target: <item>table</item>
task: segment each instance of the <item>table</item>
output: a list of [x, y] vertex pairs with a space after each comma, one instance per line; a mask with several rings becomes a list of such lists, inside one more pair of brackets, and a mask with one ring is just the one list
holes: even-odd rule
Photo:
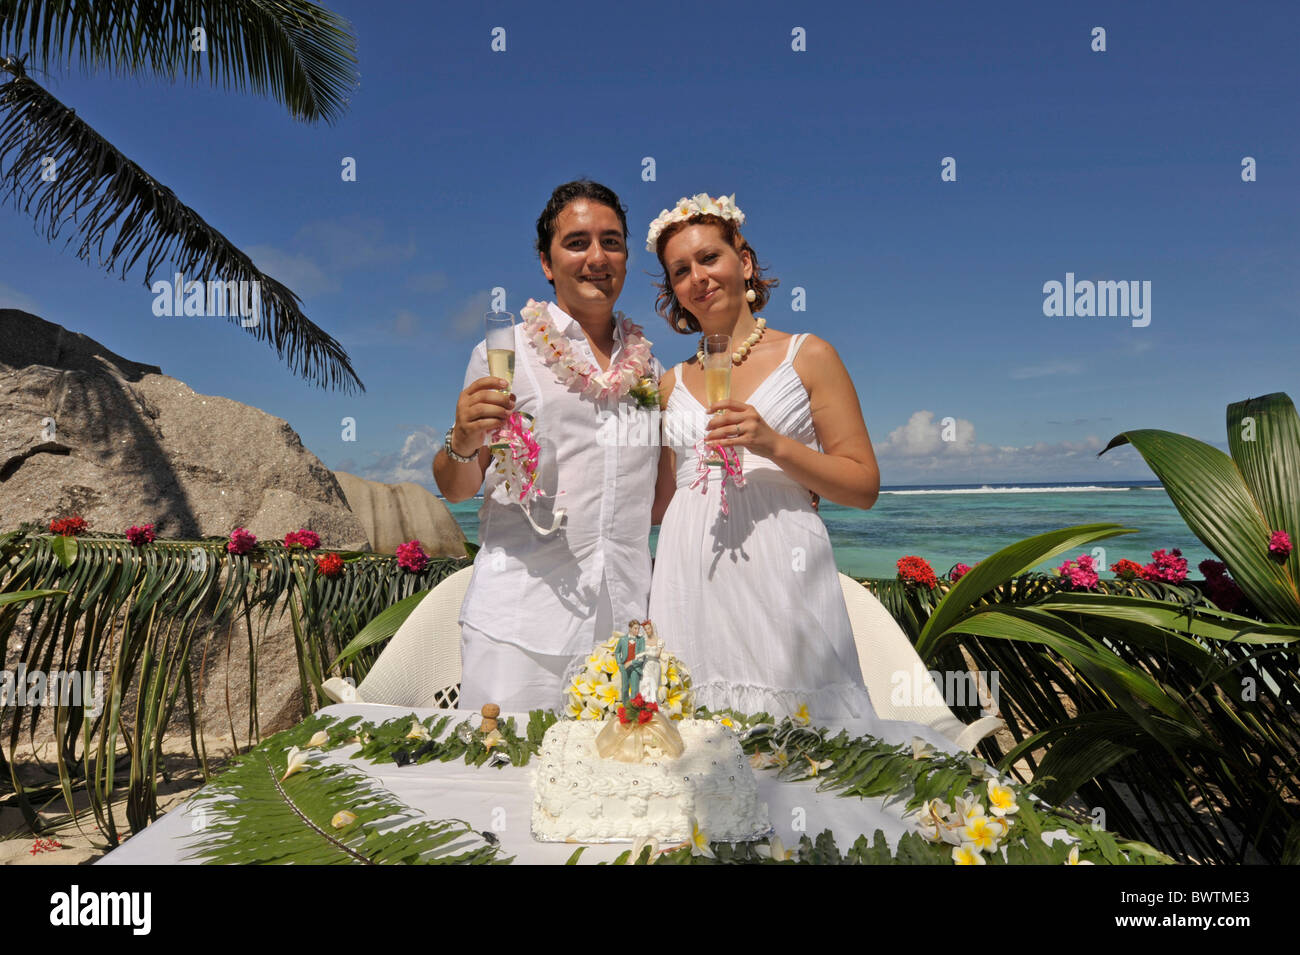
[[[578, 846], [536, 842], [530, 832], [532, 796], [531, 779], [536, 760], [523, 767], [471, 767], [460, 761], [426, 763], [401, 767], [347, 758], [359, 748], [356, 744], [328, 750], [314, 765], [342, 763], [364, 772], [399, 800], [433, 819], [459, 818], [478, 830], [494, 831], [506, 856], [514, 856], [516, 864], [563, 864]], [[909, 827], [902, 821], [903, 797], [861, 799], [816, 792], [816, 780], [793, 782], [778, 780], [774, 771], [755, 771], [760, 797], [767, 802], [776, 833], [787, 846], [795, 845], [804, 833], [812, 837], [829, 828], [842, 852], [848, 849], [859, 835], [882, 830], [892, 847]], [[198, 804], [187, 800], [99, 860], [99, 865], [168, 864], [198, 864], [186, 857], [194, 830], [199, 827]], [[358, 716], [375, 724], [406, 716], [422, 719], [432, 715], [453, 715], [452, 726], [469, 716], [470, 712], [367, 704], [334, 704], [318, 712], [336, 718]], [[611, 860], [628, 848], [626, 844], [591, 845], [579, 860], [585, 864]], [[527, 725], [527, 714], [506, 714], [502, 718], [513, 715], [520, 727]]]

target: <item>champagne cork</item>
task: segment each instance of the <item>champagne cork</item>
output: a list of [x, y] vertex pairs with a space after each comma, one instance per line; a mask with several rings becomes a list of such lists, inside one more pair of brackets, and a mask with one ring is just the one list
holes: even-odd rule
[[497, 717], [501, 714], [499, 705], [493, 703], [489, 703], [482, 706], [481, 710], [482, 722], [480, 729], [483, 734], [487, 734], [497, 729], [498, 725]]

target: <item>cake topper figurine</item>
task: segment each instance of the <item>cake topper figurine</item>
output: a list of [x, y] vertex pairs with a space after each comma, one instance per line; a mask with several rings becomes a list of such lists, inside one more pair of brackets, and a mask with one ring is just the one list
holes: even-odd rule
[[649, 757], [678, 758], [684, 750], [684, 744], [676, 727], [659, 711], [660, 689], [663, 678], [662, 645], [650, 620], [630, 620], [626, 633], [619, 634], [613, 654], [620, 673], [620, 704], [616, 718], [609, 719], [594, 741], [600, 757], [625, 762], [640, 762]]
[[627, 633], [620, 634], [615, 649], [615, 657], [620, 673], [620, 703], [625, 705], [640, 692], [640, 685], [645, 659], [643, 655], [646, 647], [646, 636], [641, 622], [630, 620]]
[[661, 703], [660, 694], [663, 672], [661, 657], [663, 648], [662, 642], [657, 638], [650, 620], [642, 621], [642, 626], [646, 634], [645, 649], [635, 657], [642, 665], [639, 683], [640, 694], [646, 702]]

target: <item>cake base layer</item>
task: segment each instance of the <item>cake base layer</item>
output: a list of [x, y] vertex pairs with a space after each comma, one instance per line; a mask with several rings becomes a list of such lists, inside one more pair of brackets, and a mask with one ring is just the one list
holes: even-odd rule
[[684, 841], [692, 836], [691, 819], [711, 841], [741, 842], [765, 838], [772, 831], [767, 806], [758, 802], [756, 781], [734, 732], [711, 721], [683, 720], [675, 722], [686, 746], [680, 758], [651, 758], [641, 763], [628, 763], [600, 758], [594, 740], [604, 724], [598, 721], [562, 720], [546, 732], [534, 777], [533, 836], [541, 842], [613, 842], [652, 838], [662, 843]]

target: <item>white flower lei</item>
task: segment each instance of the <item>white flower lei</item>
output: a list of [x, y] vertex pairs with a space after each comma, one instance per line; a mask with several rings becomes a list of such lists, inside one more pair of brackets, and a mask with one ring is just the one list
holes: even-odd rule
[[668, 225], [702, 215], [713, 215], [735, 222], [737, 226], [743, 225], [746, 216], [735, 204], [735, 196], [720, 196], [715, 199], [704, 193], [688, 198], [681, 198], [672, 210], [664, 209], [650, 225], [647, 238], [647, 251], [656, 252], [656, 244], [659, 236]]
[[653, 374], [650, 342], [645, 339], [642, 329], [619, 312], [614, 314], [623, 335], [623, 350], [620, 359], [602, 373], [599, 368], [576, 353], [573, 343], [556, 329], [548, 314], [548, 303], [530, 300], [521, 311], [525, 336], [537, 350], [544, 363], [552, 367], [561, 382], [587, 396], [602, 399], [611, 395], [621, 398], [638, 386], [642, 379]]

